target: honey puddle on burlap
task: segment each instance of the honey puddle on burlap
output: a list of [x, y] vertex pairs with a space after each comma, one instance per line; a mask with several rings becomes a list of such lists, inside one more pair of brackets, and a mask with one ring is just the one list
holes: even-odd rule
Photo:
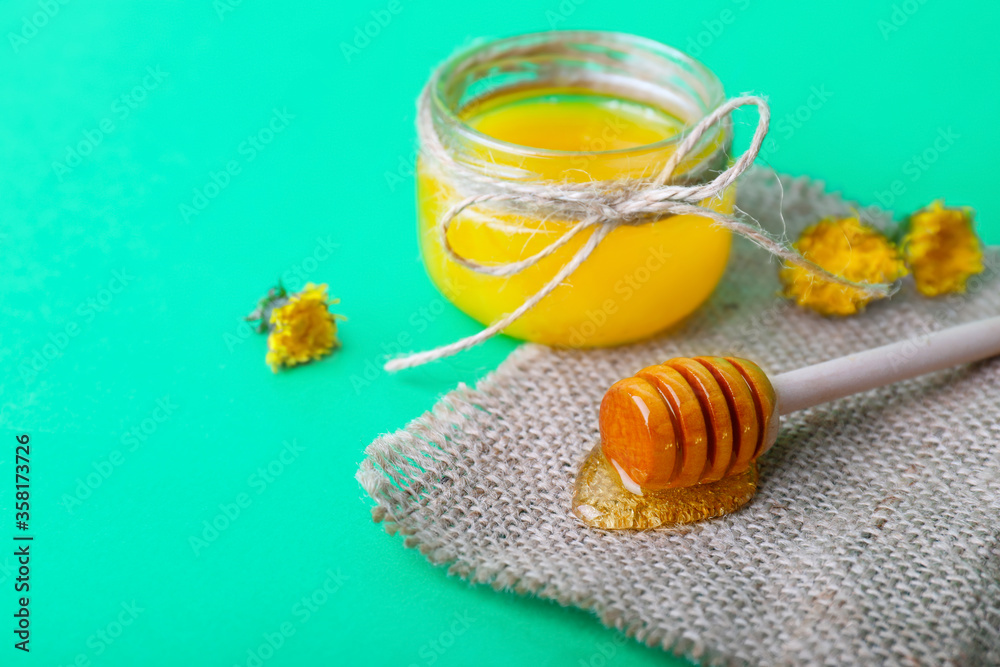
[[[987, 253], [987, 272], [970, 282], [969, 294], [933, 300], [917, 296], [911, 285], [852, 319], [826, 320], [777, 298], [776, 267], [766, 253], [737, 238], [727, 275], [711, 300], [679, 328], [650, 342], [619, 348], [581, 351], [523, 345], [474, 389], [461, 386], [403, 429], [371, 443], [357, 477], [377, 504], [372, 515], [435, 563], [462, 577], [594, 611], [601, 621], [653, 646], [709, 664], [1000, 664], [1000, 359], [935, 374], [852, 397], [786, 417], [775, 447], [761, 460], [760, 491], [745, 508], [732, 515], [688, 526], [645, 532], [604, 532], [587, 528], [570, 513], [574, 477], [581, 461], [598, 439], [598, 406], [605, 390], [617, 379], [674, 356], [727, 355], [751, 358], [773, 374], [903, 339], [912, 339], [916, 354], [926, 332], [1000, 313], [1000, 266], [996, 253]], [[827, 215], [851, 215], [851, 205], [816, 182], [751, 172], [739, 186], [739, 206], [772, 231], [795, 235], [803, 227]]]

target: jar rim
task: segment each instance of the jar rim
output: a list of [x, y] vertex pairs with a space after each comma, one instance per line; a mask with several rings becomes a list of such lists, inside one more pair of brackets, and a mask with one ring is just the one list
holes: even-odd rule
[[[678, 144], [685, 138], [687, 131], [726, 100], [721, 81], [706, 65], [676, 48], [652, 39], [624, 32], [579, 30], [555, 30], [521, 34], [504, 38], [487, 40], [456, 52], [444, 61], [434, 72], [429, 83], [430, 100], [434, 114], [462, 136], [476, 144], [494, 148], [511, 154], [532, 157], [569, 158], [581, 156], [614, 157], [641, 151], [652, 151], [669, 148]], [[540, 148], [502, 140], [477, 130], [465, 121], [460, 114], [463, 109], [447, 102], [445, 88], [455, 76], [462, 74], [461, 66], [481, 62], [504, 62], [505, 54], [517, 51], [517, 46], [526, 42], [538, 44], [586, 44], [598, 47], [621, 47], [635, 53], [662, 58], [665, 64], [672, 63], [686, 70], [702, 89], [700, 96], [690, 95], [702, 104], [701, 117], [692, 119], [685, 117], [682, 132], [657, 141], [632, 147], [598, 150], [575, 151]], [[663, 85], [634, 76], [635, 80], [654, 85]]]

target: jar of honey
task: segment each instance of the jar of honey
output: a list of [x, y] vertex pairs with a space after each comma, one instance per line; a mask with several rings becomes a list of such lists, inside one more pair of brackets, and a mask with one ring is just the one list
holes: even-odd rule
[[[453, 162], [494, 178], [523, 182], [572, 183], [599, 182], [639, 188], [657, 175], [687, 132], [726, 100], [721, 83], [707, 68], [680, 51], [647, 39], [618, 33], [577, 31], [539, 33], [484, 43], [451, 57], [434, 74], [426, 91], [429, 119], [440, 146]], [[622, 225], [612, 230], [577, 269], [535, 306], [503, 331], [512, 337], [546, 344], [579, 347], [616, 345], [648, 337], [687, 316], [708, 298], [724, 272], [731, 241], [730, 232], [697, 215], [673, 215], [638, 225]], [[589, 238], [589, 228], [533, 265], [513, 275], [497, 276], [475, 271], [445, 252], [438, 223], [451, 207], [468, 196], [439, 162], [422, 152], [417, 169], [419, 236], [424, 264], [435, 285], [459, 308], [487, 326], [515, 310], [547, 284]], [[507, 265], [538, 254], [564, 235], [577, 221], [487, 202], [465, 208], [449, 225], [446, 236], [451, 252], [480, 265]], [[670, 183], [703, 183], [727, 169], [733, 130], [727, 117], [707, 132], [674, 170]], [[732, 186], [700, 205], [722, 213], [731, 213], [735, 194]]]

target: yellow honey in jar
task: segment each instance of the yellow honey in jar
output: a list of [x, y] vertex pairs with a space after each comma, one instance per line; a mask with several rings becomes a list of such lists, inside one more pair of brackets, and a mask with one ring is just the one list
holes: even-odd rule
[[[515, 85], [455, 106], [441, 123], [452, 136], [448, 144], [461, 159], [514, 179], [557, 182], [632, 181], [655, 178], [686, 129], [701, 120], [700, 112], [711, 111], [711, 100], [706, 100], [701, 110], [690, 104], [672, 109], [595, 80], [594, 86]], [[540, 343], [578, 347], [615, 345], [648, 337], [689, 315], [710, 295], [725, 270], [731, 235], [701, 216], [683, 215], [613, 230], [586, 261], [553, 292], [504, 331], [511, 336]], [[578, 250], [593, 230], [584, 231], [563, 247], [522, 272], [504, 277], [485, 275], [458, 264], [443, 252], [437, 221], [460, 198], [445, 175], [422, 159], [418, 165], [418, 214], [422, 255], [432, 281], [462, 310], [487, 326], [512, 311], [541, 289]], [[552, 244], [577, 222], [477, 206], [464, 210], [452, 223], [447, 238], [456, 254], [480, 264], [497, 265], [523, 260]], [[729, 134], [722, 128], [677, 170], [683, 175], [684, 169], [721, 153]], [[724, 213], [731, 213], [734, 193], [731, 187], [723, 196], [701, 204]], [[613, 40], [623, 36], [599, 32]]]

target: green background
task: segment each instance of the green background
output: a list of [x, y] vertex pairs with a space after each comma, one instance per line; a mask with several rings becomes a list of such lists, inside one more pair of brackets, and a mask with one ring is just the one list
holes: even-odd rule
[[[620, 639], [584, 612], [467, 584], [434, 567], [370, 521], [369, 502], [353, 477], [368, 441], [402, 426], [459, 382], [472, 383], [495, 367], [516, 344], [501, 338], [451, 360], [390, 377], [379, 369], [383, 356], [400, 348], [423, 349], [478, 330], [433, 290], [417, 258], [412, 185], [414, 99], [434, 65], [470, 40], [559, 27], [635, 32], [694, 52], [718, 74], [731, 94], [752, 91], [769, 95], [776, 116], [766, 160], [779, 171], [812, 175], [868, 206], [896, 186], [894, 209], [905, 213], [937, 197], [976, 207], [986, 241], [1000, 241], [993, 159], [1000, 150], [996, 3], [718, 0], [693, 3], [506, 0], [498, 3], [413, 0], [390, 2], [107, 2], [11, 0], [0, 9], [0, 338], [2, 427], [0, 453], [0, 545], [12, 537], [15, 435], [31, 436], [31, 654], [13, 650], [14, 546], [0, 548], [0, 665], [247, 665], [269, 635], [293, 630], [263, 665], [664, 664], [664, 654]], [[264, 364], [265, 338], [241, 328], [240, 319], [281, 275], [293, 289], [306, 280], [329, 283], [340, 303], [342, 350], [324, 362], [274, 376]], [[374, 16], [387, 23], [354, 53], [343, 50]], [[195, 214], [184, 215], [181, 205], [207, 204]]]

